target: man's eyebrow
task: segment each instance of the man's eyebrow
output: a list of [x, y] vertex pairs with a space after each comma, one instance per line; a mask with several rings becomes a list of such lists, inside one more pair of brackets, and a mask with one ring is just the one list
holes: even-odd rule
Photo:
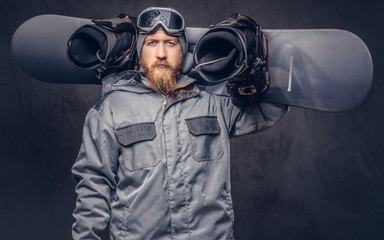
[[156, 41], [154, 42], [162, 41], [166, 42], [173, 41], [178, 41], [178, 39], [174, 37], [165, 38], [161, 39], [153, 37], [147, 37], [145, 41], [147, 42], [148, 41]]
[[156, 38], [147, 37], [145, 40], [145, 42], [150, 41], [160, 41]]

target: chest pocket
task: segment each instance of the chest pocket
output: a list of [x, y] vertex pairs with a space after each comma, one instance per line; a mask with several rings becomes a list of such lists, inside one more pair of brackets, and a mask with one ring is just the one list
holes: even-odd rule
[[156, 166], [160, 160], [158, 150], [155, 124], [150, 122], [146, 122], [144, 123], [138, 123], [129, 125], [125, 127], [120, 128], [116, 130], [116, 135], [119, 142], [122, 146], [122, 151], [124, 158], [125, 165], [128, 170], [133, 171], [145, 168], [150, 167]]
[[192, 156], [195, 160], [200, 161], [204, 161], [217, 160], [221, 158], [223, 154], [223, 150], [222, 145], [220, 138], [220, 127], [216, 116], [204, 116], [187, 119], [185, 120], [187, 125], [190, 137], [191, 142]]

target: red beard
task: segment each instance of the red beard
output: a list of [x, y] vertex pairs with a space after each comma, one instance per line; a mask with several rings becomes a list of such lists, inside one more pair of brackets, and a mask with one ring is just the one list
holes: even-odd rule
[[180, 77], [181, 71], [183, 64], [183, 58], [181, 57], [175, 67], [173, 67], [165, 60], [158, 60], [151, 65], [152, 66], [147, 66], [145, 62], [144, 62], [141, 57], [140, 62], [142, 66], [146, 77], [151, 83], [152, 87], [155, 91], [164, 93], [169, 95], [176, 89], [177, 85], [177, 81]]

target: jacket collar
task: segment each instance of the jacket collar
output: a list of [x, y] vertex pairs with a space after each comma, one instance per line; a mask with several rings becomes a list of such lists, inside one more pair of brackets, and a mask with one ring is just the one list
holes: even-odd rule
[[[136, 71], [125, 71], [117, 73], [111, 74], [104, 78], [102, 82], [103, 86], [102, 94], [103, 96], [113, 91], [124, 91], [138, 93], [138, 94], [153, 93], [154, 91], [151, 87], [150, 81], [144, 77], [142, 72]], [[168, 107], [172, 105], [177, 102], [196, 96], [200, 93], [200, 91], [197, 86], [197, 81], [193, 79], [186, 75], [181, 75], [177, 83], [177, 87], [175, 91], [169, 96], [166, 97], [168, 98], [167, 105]]]
[[[196, 80], [191, 78], [186, 75], [181, 74], [181, 75], [178, 81], [177, 82], [177, 89], [182, 88], [194, 82], [196, 82]], [[139, 72], [140, 76], [140, 80], [139, 81], [143, 83], [147, 88], [151, 88], [151, 84], [149, 80], [145, 78], [142, 72]]]

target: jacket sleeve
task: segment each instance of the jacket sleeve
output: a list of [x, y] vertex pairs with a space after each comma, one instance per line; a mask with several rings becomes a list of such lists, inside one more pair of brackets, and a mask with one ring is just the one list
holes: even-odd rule
[[250, 133], [255, 132], [263, 131], [271, 127], [280, 120], [287, 114], [289, 110], [289, 106], [280, 104], [264, 103], [254, 103], [246, 107], [240, 108], [233, 105], [232, 100], [228, 97], [224, 97], [221, 102], [221, 105], [224, 116], [226, 120], [227, 128], [231, 136], [237, 136]]
[[100, 234], [107, 226], [110, 216], [110, 201], [111, 195], [117, 183], [116, 170], [118, 164], [119, 146], [112, 129], [104, 120], [96, 109], [92, 108], [88, 113], [85, 122], [83, 132], [83, 141], [76, 161], [72, 169], [72, 172], [78, 182], [76, 189], [77, 196], [76, 207], [73, 214], [75, 221], [72, 227], [72, 235], [75, 240], [84, 239], [100, 239]]

